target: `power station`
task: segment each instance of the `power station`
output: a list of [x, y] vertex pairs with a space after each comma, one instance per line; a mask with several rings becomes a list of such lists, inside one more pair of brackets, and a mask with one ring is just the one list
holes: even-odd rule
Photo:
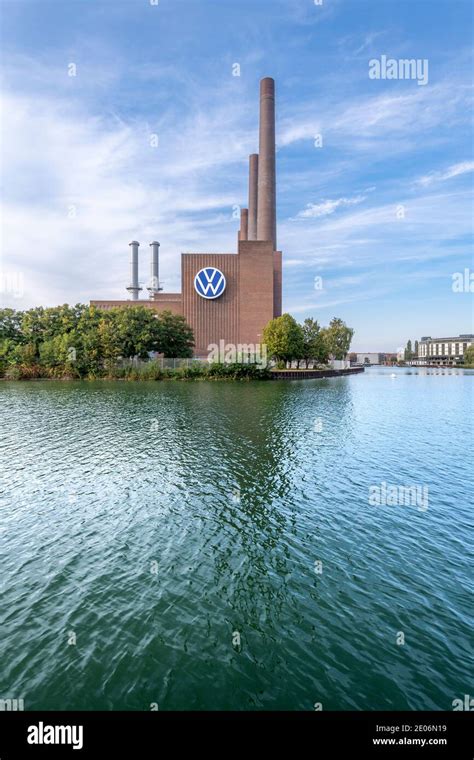
[[210, 344], [220, 344], [220, 340], [233, 344], [261, 344], [263, 330], [268, 321], [282, 314], [282, 254], [277, 249], [276, 214], [275, 91], [275, 84], [273, 78], [263, 78], [260, 83], [259, 153], [249, 156], [249, 175], [248, 208], [242, 209], [237, 244], [237, 253], [181, 253], [181, 293], [168, 293], [161, 291], [159, 275], [159, 242], [151, 242], [150, 283], [148, 287], [149, 299], [140, 299], [138, 263], [139, 257], [139, 241], [130, 242], [130, 283], [126, 290], [130, 293], [130, 300], [95, 300], [90, 303], [101, 309], [137, 305], [141, 305], [160, 311], [166, 310], [183, 315], [195, 334], [195, 356], [207, 356]]

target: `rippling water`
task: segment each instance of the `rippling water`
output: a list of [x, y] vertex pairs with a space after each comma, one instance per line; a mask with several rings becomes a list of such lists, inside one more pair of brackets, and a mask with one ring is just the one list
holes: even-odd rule
[[[0, 697], [25, 698], [25, 709], [148, 710], [153, 702], [162, 710], [267, 709], [312, 710], [317, 701], [326, 709], [451, 709], [452, 700], [472, 691], [472, 475], [468, 465], [472, 443], [472, 372], [394, 369], [371, 368], [364, 375], [319, 381], [258, 383], [190, 382], [134, 383], [1, 383], [0, 392], [2, 416], [0, 530]], [[382, 484], [429, 487], [428, 507], [369, 503], [369, 487]]]

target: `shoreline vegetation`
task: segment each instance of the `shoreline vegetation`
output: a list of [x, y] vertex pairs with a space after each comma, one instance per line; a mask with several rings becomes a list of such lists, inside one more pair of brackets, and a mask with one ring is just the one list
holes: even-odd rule
[[140, 367], [117, 368], [114, 372], [104, 375], [90, 375], [81, 377], [73, 374], [52, 375], [43, 373], [42, 368], [16, 368], [7, 372], [0, 379], [6, 381], [46, 380], [86, 382], [97, 381], [163, 381], [167, 380], [244, 381], [284, 379], [283, 375], [287, 375], [289, 379], [313, 379], [342, 376], [364, 372], [364, 367], [341, 369], [333, 369], [329, 367], [317, 367], [310, 369], [291, 369], [263, 368], [253, 364], [236, 363], [232, 364], [201, 364], [189, 367], [167, 368], [162, 368], [158, 361], [150, 361], [147, 365]]
[[[355, 368], [335, 369], [328, 364], [331, 359], [342, 360], [347, 358], [354, 331], [336, 316], [327, 327], [321, 327], [316, 320], [307, 317], [301, 325], [288, 313], [272, 320], [263, 329], [263, 344], [236, 345], [225, 344], [216, 352], [209, 352], [207, 358], [193, 358], [195, 344], [193, 331], [184, 318], [169, 311], [158, 312], [140, 305], [102, 310], [84, 304], [66, 305], [55, 307], [36, 307], [22, 312], [9, 308], [0, 309], [0, 378], [7, 381], [48, 379], [63, 380], [113, 380], [136, 381], [163, 380], [254, 380], [323, 378], [354, 374]], [[466, 351], [464, 369], [474, 369], [474, 346]]]
[[140, 305], [102, 310], [84, 304], [66, 305], [48, 308], [38, 307], [23, 311], [0, 309], [0, 380], [17, 380], [54, 379], [58, 380], [97, 379], [136, 381], [143, 380], [267, 380], [276, 378], [275, 372], [292, 370], [295, 363], [297, 373], [308, 371], [319, 376], [350, 373], [331, 369], [329, 359], [345, 359], [354, 332], [340, 319], [334, 318], [327, 327], [321, 327], [316, 320], [307, 318], [301, 326], [289, 313], [272, 320], [263, 329], [263, 344], [225, 345], [222, 357], [209, 353], [207, 358], [193, 359], [195, 343], [193, 331], [184, 318], [169, 311], [158, 312]]
[[254, 364], [222, 364], [218, 363], [208, 364], [198, 362], [194, 365], [174, 368], [162, 367], [160, 361], [151, 360], [141, 365], [120, 366], [110, 367], [102, 373], [81, 375], [71, 372], [49, 372], [39, 365], [24, 367], [12, 367], [5, 371], [1, 379], [6, 381], [17, 380], [42, 380], [79, 381], [150, 381], [173, 380], [267, 380], [271, 379], [272, 371], [268, 368], [261, 368]]

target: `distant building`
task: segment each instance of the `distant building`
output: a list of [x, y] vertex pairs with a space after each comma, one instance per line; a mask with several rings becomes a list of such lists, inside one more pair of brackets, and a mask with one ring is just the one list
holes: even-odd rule
[[375, 352], [371, 352], [359, 353], [351, 352], [348, 356], [352, 365], [366, 365], [364, 366], [390, 365], [397, 361], [397, 353]]
[[474, 334], [462, 334], [456, 337], [433, 338], [426, 336], [421, 338], [418, 345], [418, 355], [409, 362], [411, 365], [424, 365], [445, 366], [462, 365], [464, 361], [464, 355], [468, 347], [474, 344]]
[[398, 360], [397, 353], [382, 353], [384, 354], [380, 354], [380, 363], [384, 365], [392, 365], [392, 364], [397, 362]]
[[363, 365], [380, 365], [381, 361], [382, 354], [378, 353], [370, 352], [365, 353], [356, 353], [356, 363]]

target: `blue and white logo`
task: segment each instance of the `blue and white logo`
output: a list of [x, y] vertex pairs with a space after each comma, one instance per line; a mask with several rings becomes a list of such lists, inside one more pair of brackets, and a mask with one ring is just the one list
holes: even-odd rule
[[206, 299], [215, 299], [222, 295], [226, 287], [226, 280], [224, 274], [216, 268], [212, 267], [205, 267], [198, 272], [194, 279], [194, 287], [197, 293], [202, 297]]

